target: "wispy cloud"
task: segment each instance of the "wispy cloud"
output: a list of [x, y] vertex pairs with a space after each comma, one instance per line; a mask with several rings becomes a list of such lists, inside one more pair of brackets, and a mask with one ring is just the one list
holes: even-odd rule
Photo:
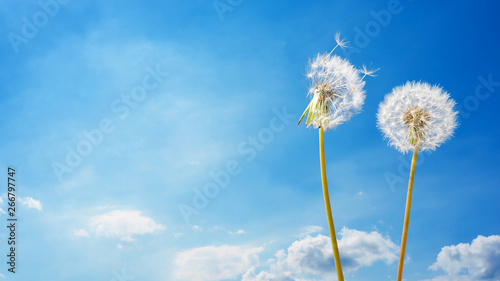
[[324, 230], [323, 229], [323, 228], [319, 226], [314, 226], [310, 225], [312, 226], [306, 226], [301, 229], [301, 233], [298, 235], [301, 237], [303, 237], [307, 235], [318, 233]]
[[176, 278], [180, 280], [199, 281], [212, 281], [219, 280], [234, 279], [244, 273], [250, 268], [259, 264], [259, 259], [257, 254], [264, 250], [262, 247], [256, 247], [232, 246], [224, 245], [219, 247], [211, 246], [197, 248], [178, 253], [175, 262], [176, 269], [174, 274]]
[[185, 235], [185, 233], [179, 232], [175, 232], [177, 233], [173, 233], [173, 237], [175, 238], [179, 238]]
[[42, 203], [38, 200], [34, 199], [30, 197], [20, 197], [17, 199], [20, 204], [29, 208], [36, 209], [39, 211], [42, 211]]
[[143, 215], [140, 211], [134, 210], [115, 210], [108, 213], [94, 216], [89, 219], [88, 225], [90, 232], [98, 236], [110, 238], [117, 238], [124, 241], [135, 241], [134, 236], [139, 235], [151, 234], [165, 229], [164, 225], [156, 223], [153, 219]]
[[74, 231], [73, 234], [78, 237], [90, 237], [87, 231], [83, 229], [78, 229]]

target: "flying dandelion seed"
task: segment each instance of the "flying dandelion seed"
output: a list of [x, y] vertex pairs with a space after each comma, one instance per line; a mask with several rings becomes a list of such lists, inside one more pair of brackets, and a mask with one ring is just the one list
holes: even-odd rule
[[349, 42], [350, 41], [346, 41], [345, 38], [340, 38], [340, 32], [337, 32], [335, 35], [335, 40], [337, 44], [337, 46], [333, 48], [333, 50], [329, 53], [331, 54], [336, 48], [338, 46], [342, 48], [346, 48]]

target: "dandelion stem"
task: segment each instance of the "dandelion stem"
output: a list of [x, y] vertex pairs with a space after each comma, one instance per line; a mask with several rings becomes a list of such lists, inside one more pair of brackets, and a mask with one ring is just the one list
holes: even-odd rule
[[320, 157], [321, 171], [322, 183], [325, 203], [328, 222], [331, 239], [334, 256], [335, 265], [338, 278], [338, 281], [344, 281], [339, 252], [336, 238], [331, 209], [329, 196], [327, 183], [326, 170], [324, 150], [324, 132], [323, 128], [319, 128]]
[[[331, 55], [339, 45], [338, 43], [330, 52], [329, 55]], [[326, 61], [326, 58], [325, 59]]]
[[410, 214], [411, 203], [413, 184], [416, 164], [419, 147], [417, 146], [414, 151], [412, 161], [409, 181], [405, 213], [404, 223], [402, 237], [400, 253], [398, 266], [398, 270], [397, 281], [401, 281], [402, 277], [404, 261], [406, 245], [408, 231]]

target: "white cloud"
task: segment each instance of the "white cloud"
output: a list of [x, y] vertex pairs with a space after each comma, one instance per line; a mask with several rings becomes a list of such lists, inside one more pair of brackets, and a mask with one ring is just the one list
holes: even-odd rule
[[324, 230], [323, 229], [323, 228], [319, 226], [306, 226], [301, 229], [300, 237], [303, 237], [307, 235], [318, 233]]
[[193, 225], [192, 228], [194, 231], [202, 231], [202, 228], [201, 227], [197, 225]]
[[[288, 249], [286, 254], [284, 250], [278, 251], [275, 256], [276, 258], [269, 261], [269, 270], [261, 272], [257, 274], [254, 267], [247, 271], [243, 277], [242, 281], [289, 281], [310, 280], [311, 276], [315, 276], [319, 280], [330, 280], [334, 279], [335, 269], [332, 248], [330, 238], [319, 233], [316, 237], [307, 236], [300, 240], [293, 242]], [[340, 233], [341, 238], [338, 243], [342, 261], [343, 269], [345, 273], [356, 271], [363, 266], [369, 266], [378, 261], [383, 261], [387, 264], [393, 263], [397, 258], [398, 246], [393, 243], [389, 238], [384, 238], [380, 233], [373, 231], [369, 233], [361, 231], [343, 228]]]
[[32, 198], [30, 197], [19, 197], [18, 200], [18, 202], [22, 204], [23, 206], [27, 206], [29, 208], [38, 209], [36, 210], [42, 211], [42, 205], [40, 201]]
[[80, 237], [90, 237], [87, 231], [83, 229], [78, 229], [74, 231], [74, 235]]
[[479, 235], [472, 243], [461, 243], [457, 245], [447, 246], [443, 247], [438, 255], [436, 262], [429, 268], [436, 271], [442, 269], [447, 275], [435, 277], [432, 281], [454, 281], [465, 280], [469, 281], [482, 280], [500, 280], [500, 236], [494, 235], [487, 237]]
[[98, 236], [113, 238], [118, 238], [124, 241], [136, 241], [133, 237], [135, 235], [142, 235], [156, 232], [157, 231], [165, 229], [165, 225], [158, 224], [152, 219], [142, 215], [141, 211], [133, 210], [115, 210], [108, 213], [91, 217], [88, 224], [91, 232]]
[[229, 230], [225, 227], [220, 226], [216, 225], [209, 230], [214, 231], [226, 231], [228, 234], [233, 235], [241, 235], [246, 233], [245, 230], [241, 229], [234, 231]]
[[439, 276], [432, 279], [420, 280], [423, 281], [473, 281], [477, 279], [472, 279], [467, 275], [465, 276]]
[[176, 278], [180, 280], [201, 281], [212, 281], [219, 280], [234, 279], [247, 271], [251, 267], [258, 265], [259, 261], [257, 253], [263, 251], [263, 247], [252, 248], [237, 246], [232, 246], [224, 245], [219, 247], [211, 246], [197, 248], [178, 253], [175, 262], [175, 270], [174, 274]]
[[390, 264], [398, 259], [398, 255], [399, 247], [388, 238], [384, 238], [379, 232], [373, 231], [369, 233], [352, 229], [343, 228], [340, 233], [342, 237], [338, 242], [342, 257], [342, 261], [345, 267], [353, 271], [362, 266], [368, 266], [378, 260], [383, 260], [386, 264]]

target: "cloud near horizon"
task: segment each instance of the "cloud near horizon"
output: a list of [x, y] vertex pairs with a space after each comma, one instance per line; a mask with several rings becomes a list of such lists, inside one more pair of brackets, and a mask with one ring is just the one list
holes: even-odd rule
[[[234, 279], [240, 276], [242, 281], [291, 281], [312, 280], [328, 280], [332, 278], [334, 262], [330, 237], [319, 234], [313, 237], [309, 235], [293, 242], [286, 251], [283, 249], [276, 252], [275, 257], [262, 264], [259, 261], [258, 253], [265, 249], [261, 247], [250, 248], [241, 246], [232, 246], [224, 245], [219, 247], [211, 246], [196, 248], [178, 253], [175, 263], [175, 277], [179, 280], [219, 280]], [[378, 261], [382, 261], [391, 265], [397, 258], [398, 247], [388, 237], [384, 238], [378, 231], [366, 232], [353, 229], [343, 228], [340, 232], [339, 246], [344, 270], [347, 273], [355, 271], [364, 266], [369, 266]], [[191, 270], [196, 265], [197, 271]], [[257, 268], [263, 269], [258, 273]]]
[[175, 262], [176, 269], [174, 275], [178, 280], [201, 281], [209, 281], [233, 279], [246, 272], [250, 268], [259, 264], [259, 259], [257, 254], [265, 249], [261, 247], [250, 248], [242, 246], [234, 246], [224, 245], [219, 247], [209, 246], [197, 248], [178, 253]]
[[436, 261], [429, 269], [436, 271], [442, 270], [447, 274], [443, 276], [439, 276], [427, 281], [475, 281], [484, 280], [489, 281], [500, 280], [500, 235], [492, 235], [487, 237], [480, 235], [470, 243], [461, 243], [457, 245], [446, 246], [441, 249]]
[[[286, 254], [284, 250], [277, 251], [275, 258], [269, 265], [269, 270], [264, 270], [257, 274], [254, 268], [249, 270], [243, 277], [242, 281], [295, 281], [308, 280], [312, 277], [316, 280], [330, 280], [334, 278], [332, 268], [335, 267], [330, 237], [319, 234], [315, 237], [307, 236], [301, 240], [295, 241], [288, 249]], [[353, 272], [364, 266], [369, 266], [378, 261], [383, 261], [388, 265], [393, 263], [397, 258], [398, 246], [391, 241], [390, 238], [384, 238], [378, 231], [366, 232], [344, 227], [339, 233], [341, 237], [338, 242], [344, 273]]]

